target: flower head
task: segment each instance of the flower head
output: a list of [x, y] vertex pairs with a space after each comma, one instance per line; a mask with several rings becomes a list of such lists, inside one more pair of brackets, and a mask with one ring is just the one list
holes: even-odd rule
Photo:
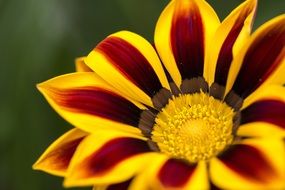
[[65, 177], [64, 186], [92, 186], [96, 189], [207, 189], [215, 188], [228, 189], [285, 189], [285, 152], [284, 148], [285, 126], [285, 81], [285, 15], [278, 16], [263, 25], [251, 35], [251, 29], [258, 0], [247, 0], [239, 6], [224, 20], [220, 22], [215, 12], [205, 0], [172, 0], [163, 11], [156, 25], [153, 46], [139, 35], [126, 31], [122, 31], [109, 36], [100, 43], [85, 57], [77, 59], [76, 63], [78, 72], [60, 76], [39, 84], [39, 89], [54, 109], [64, 118], [76, 127], [62, 136], [50, 146], [35, 164], [34, 168]]

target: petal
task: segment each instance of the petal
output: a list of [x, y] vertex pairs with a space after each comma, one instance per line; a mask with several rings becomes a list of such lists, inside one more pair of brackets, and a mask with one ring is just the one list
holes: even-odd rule
[[85, 64], [84, 59], [87, 57], [78, 57], [80, 58], [76, 58], [75, 63], [76, 71], [79, 72], [93, 72], [91, 68], [90, 68]]
[[47, 81], [38, 85], [39, 90], [41, 91], [53, 108], [64, 118], [75, 126], [77, 126], [82, 129], [91, 133], [98, 129], [112, 129], [121, 130], [133, 133], [140, 134], [140, 130], [137, 128], [141, 111], [137, 106], [139, 105], [124, 98], [117, 92], [93, 73], [87, 72], [76, 73], [64, 75]]
[[238, 134], [244, 136], [278, 136], [285, 137], [285, 101], [274, 99], [264, 99], [255, 102], [246, 108], [241, 112], [241, 125], [238, 130]]
[[85, 60], [88, 66], [98, 74], [102, 78], [124, 94], [149, 106], [152, 106], [151, 98], [162, 88], [170, 89], [169, 85], [158, 56], [152, 45], [143, 38], [136, 34], [127, 31], [123, 31], [111, 35], [101, 42], [88, 56]]
[[133, 180], [129, 187], [129, 190], [138, 190], [155, 189], [159, 189], [159, 185], [157, 180], [154, 180], [154, 177], [159, 169], [168, 158], [166, 155], [158, 153], [152, 155], [151, 159], [147, 162], [147, 166], [141, 171], [138, 174]]
[[33, 166], [33, 169], [40, 170], [44, 171], [51, 174], [61, 176], [65, 176], [66, 172], [74, 153], [78, 146], [81, 142], [87, 135], [87, 133], [82, 131], [78, 129], [73, 129], [63, 135], [50, 145]]
[[256, 102], [257, 101], [263, 100], [266, 99], [270, 99], [279, 100], [285, 102], [285, 95], [284, 97], [285, 91], [285, 86], [279, 85], [266, 85], [261, 89], [257, 91], [254, 95], [250, 96], [250, 98], [245, 99], [243, 105], [243, 109]]
[[267, 84], [283, 84], [285, 80], [284, 76], [285, 70], [285, 15], [282, 15], [273, 19], [266, 23], [257, 30], [251, 37], [236, 57], [230, 69], [226, 91], [230, 89], [239, 96], [244, 99], [248, 97], [252, 93], [263, 86]]
[[184, 79], [190, 79], [194, 77], [203, 76], [204, 66], [204, 61], [206, 45], [208, 45], [219, 24], [219, 20], [213, 9], [208, 5], [206, 1], [202, 0], [185, 1], [181, 0], [174, 1], [171, 1], [162, 13], [157, 23], [155, 33], [155, 45], [160, 56], [166, 68], [177, 85], [180, 86]]
[[72, 160], [64, 184], [67, 187], [73, 186], [102, 185], [122, 182], [130, 178], [143, 167], [143, 163], [149, 160], [151, 153], [146, 153], [151, 151], [144, 138], [137, 138], [137, 136], [126, 133], [111, 131], [97, 131], [97, 133], [89, 136], [81, 143]]
[[210, 175], [212, 180], [215, 185], [223, 189], [281, 189], [285, 187], [284, 181], [285, 167], [285, 156], [284, 143], [282, 140], [264, 139], [256, 139], [252, 140], [246, 140], [239, 144], [234, 145], [221, 155], [217, 158], [212, 159], [210, 162]]
[[202, 189], [200, 190], [208, 189], [208, 179], [206, 165], [204, 162], [199, 163], [198, 165], [196, 164], [193, 165], [185, 162], [185, 161], [172, 158], [168, 158], [167, 156], [163, 155], [156, 155], [149, 164], [149, 165], [143, 172], [143, 173], [136, 177], [130, 187], [130, 190], [157, 189], [155, 190], [176, 189], [186, 190], [192, 189], [197, 190]]
[[208, 64], [208, 74], [209, 78], [208, 80], [210, 85], [214, 82], [225, 87], [226, 83], [228, 74], [231, 63], [234, 57], [236, 57], [237, 53], [248, 39], [251, 31], [257, 5], [257, 0], [247, 0], [234, 10], [231, 13], [221, 24], [217, 30], [214, 36], [215, 36], [211, 44], [211, 48], [209, 51], [209, 56], [207, 57], [206, 64]]
[[197, 165], [191, 165], [181, 160], [173, 159], [168, 159], [160, 169], [158, 174], [158, 178], [161, 184], [162, 189], [191, 189], [196, 190], [201, 189], [208, 189], [209, 184], [208, 182], [206, 164], [203, 162], [201, 162]]
[[258, 121], [259, 122], [255, 122], [243, 124], [240, 125], [237, 131], [237, 135], [243, 137], [253, 137], [280, 138], [284, 138], [285, 136], [285, 132], [284, 128], [283, 128], [278, 125], [276, 125], [269, 123]]

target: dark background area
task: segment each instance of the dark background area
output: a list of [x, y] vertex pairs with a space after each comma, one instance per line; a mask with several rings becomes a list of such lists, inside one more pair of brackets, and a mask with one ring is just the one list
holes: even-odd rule
[[[30, 169], [32, 165], [50, 143], [72, 127], [55, 113], [35, 87], [36, 84], [58, 75], [74, 71], [74, 59], [79, 56], [87, 55], [95, 46], [98, 42], [111, 33], [121, 30], [129, 30], [137, 33], [152, 41], [156, 21], [168, 0], [36, 0], [0, 0], [0, 132], [0, 190], [62, 190], [62, 180], [63, 179]], [[259, 4], [255, 28], [267, 20], [285, 12], [285, 0], [259, 0]], [[242, 2], [242, 0], [209, 0], [209, 2], [215, 9], [222, 20], [235, 6]]]

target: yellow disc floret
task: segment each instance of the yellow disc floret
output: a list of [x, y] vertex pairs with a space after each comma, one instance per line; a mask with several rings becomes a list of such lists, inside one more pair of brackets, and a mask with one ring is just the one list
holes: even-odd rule
[[158, 114], [156, 118], [152, 133], [152, 139], [158, 146], [161, 152], [177, 158], [185, 159], [191, 162], [197, 162], [201, 160], [207, 160], [212, 157], [215, 156], [226, 148], [232, 142], [233, 138], [232, 130], [233, 126], [233, 118], [235, 113], [231, 107], [224, 103], [202, 92], [200, 93], [179, 95], [179, 97], [174, 97]]

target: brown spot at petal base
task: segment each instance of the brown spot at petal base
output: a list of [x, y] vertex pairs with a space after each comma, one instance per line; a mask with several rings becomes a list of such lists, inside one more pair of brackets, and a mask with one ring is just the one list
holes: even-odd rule
[[156, 109], [160, 110], [167, 105], [168, 102], [172, 95], [170, 91], [164, 88], [163, 88], [159, 90], [152, 99], [153, 104]]
[[262, 152], [254, 147], [249, 145], [239, 144], [238, 145], [234, 145], [229, 149], [219, 156], [219, 159], [229, 168], [235, 172], [239, 175], [250, 180], [256, 181], [259, 182], [266, 182], [272, 178], [276, 176], [276, 174], [271, 165], [266, 159]]
[[182, 93], [187, 94], [192, 94], [201, 92], [201, 91], [206, 93], [207, 91], [208, 93], [208, 84], [203, 77], [197, 77], [190, 79], [191, 80], [187, 79], [183, 80], [181, 85], [180, 88]]
[[178, 87], [174, 82], [170, 82], [169, 84], [171, 89], [172, 94], [175, 96], [180, 96], [178, 95], [182, 93]]
[[155, 141], [149, 140], [147, 142], [149, 146], [152, 151], [160, 152], [160, 150], [157, 144], [158, 143], [153, 142]]
[[154, 124], [155, 123], [155, 119], [157, 114], [157, 111], [155, 110], [145, 110], [143, 111], [142, 112], [140, 118], [139, 124], [138, 126], [144, 136], [149, 137], [151, 136], [151, 132]]
[[210, 95], [217, 99], [222, 100], [224, 96], [225, 91], [225, 87], [220, 85], [217, 83], [213, 83], [211, 86], [209, 92], [210, 90]]
[[242, 107], [243, 103], [243, 99], [237, 94], [233, 91], [230, 91], [226, 96], [224, 101], [236, 111], [240, 109]]

